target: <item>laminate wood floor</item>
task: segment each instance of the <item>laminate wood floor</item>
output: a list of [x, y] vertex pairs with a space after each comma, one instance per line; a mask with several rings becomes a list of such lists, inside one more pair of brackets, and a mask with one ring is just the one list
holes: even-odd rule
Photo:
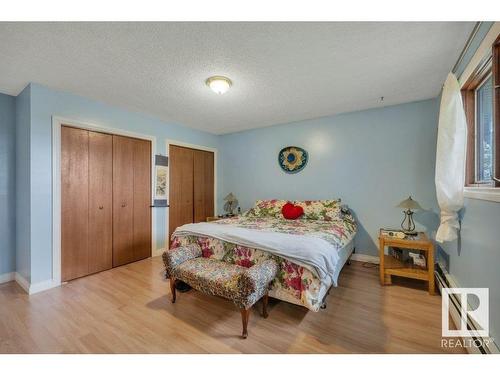
[[72, 281], [60, 287], [29, 296], [13, 281], [0, 285], [0, 353], [353, 353], [441, 353], [450, 349], [441, 349], [441, 297], [428, 295], [424, 284], [403, 282], [382, 288], [379, 284], [377, 267], [367, 268], [357, 261], [343, 268], [339, 281], [340, 287], [332, 289], [327, 300], [327, 309], [316, 313], [299, 306], [272, 299], [269, 303], [269, 319], [263, 319], [259, 313], [262, 304], [255, 305], [250, 317], [248, 339], [243, 340], [239, 337], [241, 329], [240, 313], [231, 302], [194, 291], [178, 294], [176, 303], [171, 305], [168, 281], [164, 279], [161, 257], [152, 258]]

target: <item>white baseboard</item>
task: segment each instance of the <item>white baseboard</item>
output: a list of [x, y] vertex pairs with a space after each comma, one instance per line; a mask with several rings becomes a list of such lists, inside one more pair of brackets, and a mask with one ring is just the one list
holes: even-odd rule
[[374, 256], [363, 254], [355, 253], [351, 255], [351, 260], [356, 261], [364, 262], [369, 263], [378, 264], [380, 263], [379, 258], [378, 256]]
[[11, 281], [13, 281], [15, 278], [15, 272], [10, 272], [8, 273], [0, 274], [0, 284], [5, 283]]
[[[60, 286], [61, 284], [53, 280], [48, 280], [32, 284], [26, 280], [23, 276], [16, 272], [9, 273], [0, 275], [0, 283], [2, 283], [14, 280], [30, 295], [37, 293]], [[154, 250], [152, 254], [153, 257], [160, 256], [162, 255], [165, 249], [161, 248], [160, 249]]]
[[32, 294], [38, 293], [49, 289], [51, 289], [59, 286], [62, 285], [54, 280], [47, 280], [45, 281], [44, 281], [33, 284], [30, 285], [29, 292], [30, 296]]
[[17, 271], [15, 274], [15, 280], [24, 291], [29, 294], [30, 287], [30, 283], [20, 274]]
[[48, 280], [32, 284], [26, 280], [23, 276], [18, 273], [15, 273], [15, 281], [30, 295], [60, 286], [60, 284], [54, 280]]

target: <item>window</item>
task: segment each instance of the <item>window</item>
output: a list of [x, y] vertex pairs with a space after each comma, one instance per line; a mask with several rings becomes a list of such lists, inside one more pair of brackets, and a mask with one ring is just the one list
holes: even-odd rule
[[491, 75], [476, 89], [476, 148], [476, 183], [491, 183], [493, 180], [493, 119], [493, 91], [492, 78]]
[[468, 129], [466, 165], [466, 186], [500, 187], [500, 35], [492, 46], [492, 53], [485, 58], [462, 88], [462, 93]]

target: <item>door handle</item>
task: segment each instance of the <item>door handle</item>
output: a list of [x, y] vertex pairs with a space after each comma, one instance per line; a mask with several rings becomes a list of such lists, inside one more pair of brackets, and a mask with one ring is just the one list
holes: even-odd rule
[[102, 210], [104, 208], [101, 204], [101, 206], [99, 206], [99, 209]]

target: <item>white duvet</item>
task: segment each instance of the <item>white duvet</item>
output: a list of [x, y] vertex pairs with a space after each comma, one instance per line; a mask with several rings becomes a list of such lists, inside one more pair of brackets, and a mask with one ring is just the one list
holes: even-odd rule
[[176, 229], [173, 236], [207, 236], [251, 248], [260, 249], [287, 259], [308, 269], [316, 275], [321, 281], [327, 285], [335, 283], [334, 276], [336, 267], [339, 261], [339, 255], [336, 247], [324, 239], [315, 236], [291, 234], [243, 228], [233, 225], [220, 225], [212, 223], [197, 223], [195, 224], [186, 224]]

